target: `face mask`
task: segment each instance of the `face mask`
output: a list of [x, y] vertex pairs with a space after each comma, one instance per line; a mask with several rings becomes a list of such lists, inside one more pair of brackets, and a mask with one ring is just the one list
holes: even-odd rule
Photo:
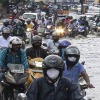
[[68, 60], [72, 62], [75, 62], [76, 61], [76, 57], [68, 57]]
[[52, 68], [48, 70], [47, 71], [47, 76], [51, 79], [56, 79], [57, 78], [59, 74], [59, 70]]

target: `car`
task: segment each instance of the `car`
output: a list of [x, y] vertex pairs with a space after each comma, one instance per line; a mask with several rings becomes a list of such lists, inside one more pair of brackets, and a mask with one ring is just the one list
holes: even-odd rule
[[41, 23], [41, 19], [44, 18], [45, 20], [46, 13], [44, 12], [38, 13], [26, 12], [28, 13], [24, 13], [20, 18], [26, 21], [29, 17], [29, 19], [35, 18], [36, 21], [39, 25]]

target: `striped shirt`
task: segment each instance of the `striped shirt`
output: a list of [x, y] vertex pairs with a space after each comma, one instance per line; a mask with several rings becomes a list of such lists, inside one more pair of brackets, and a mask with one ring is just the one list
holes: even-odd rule
[[13, 54], [10, 49], [5, 49], [1, 51], [0, 54], [0, 67], [2, 68], [6, 68], [8, 63], [13, 64], [22, 64], [24, 67], [26, 71], [29, 67], [27, 57], [25, 51], [22, 49], [20, 49], [20, 52], [16, 52], [18, 53]]

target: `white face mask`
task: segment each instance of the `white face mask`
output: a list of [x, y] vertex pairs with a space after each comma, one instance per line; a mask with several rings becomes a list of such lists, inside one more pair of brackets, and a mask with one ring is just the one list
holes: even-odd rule
[[76, 57], [68, 57], [68, 60], [72, 62], [75, 62], [76, 61]]
[[59, 74], [59, 70], [52, 68], [48, 70], [47, 69], [47, 74], [50, 79], [56, 79], [57, 78]]

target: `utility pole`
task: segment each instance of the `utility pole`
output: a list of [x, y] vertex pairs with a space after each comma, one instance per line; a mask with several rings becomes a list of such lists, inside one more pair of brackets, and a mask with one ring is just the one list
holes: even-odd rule
[[83, 5], [83, 14], [87, 13], [86, 12], [86, 0], [84, 0]]
[[58, 0], [54, 0], [54, 4], [56, 5], [57, 1]]

